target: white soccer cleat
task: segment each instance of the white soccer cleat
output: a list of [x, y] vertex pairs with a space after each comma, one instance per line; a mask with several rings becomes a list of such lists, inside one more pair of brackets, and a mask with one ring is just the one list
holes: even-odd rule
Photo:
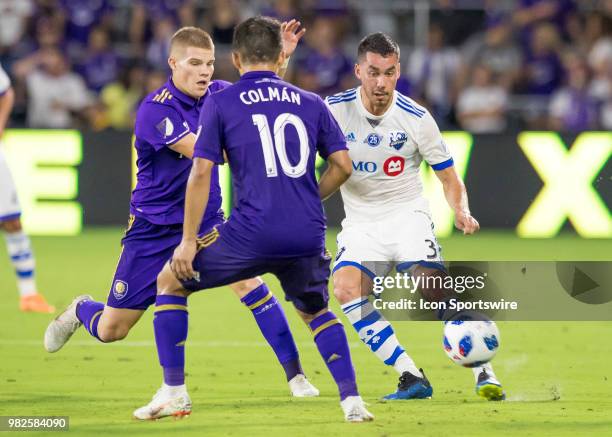
[[306, 377], [302, 374], [297, 374], [288, 382], [291, 393], [293, 397], [315, 397], [319, 396], [319, 390], [310, 383]]
[[76, 312], [76, 308], [78, 303], [84, 300], [94, 300], [90, 295], [82, 295], [75, 298], [70, 305], [49, 324], [45, 332], [44, 339], [44, 346], [47, 351], [51, 353], [55, 352], [63, 347], [74, 333], [82, 324], [77, 317]]
[[375, 417], [365, 408], [365, 404], [360, 396], [349, 396], [340, 402], [340, 403], [345, 415], [345, 420], [348, 422], [359, 422], [372, 421]]
[[167, 390], [160, 388], [153, 397], [150, 403], [133, 411], [133, 418], [140, 420], [153, 420], [171, 416], [181, 418], [190, 414], [192, 410], [191, 400], [186, 391], [178, 393], [172, 393]]

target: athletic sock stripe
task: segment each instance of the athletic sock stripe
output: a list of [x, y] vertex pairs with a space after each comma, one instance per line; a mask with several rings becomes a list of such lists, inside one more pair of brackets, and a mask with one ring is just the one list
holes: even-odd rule
[[34, 270], [16, 270], [16, 273], [19, 278], [24, 279], [33, 277], [34, 273]]
[[268, 301], [273, 298], [273, 294], [271, 292], [267, 292], [269, 293], [264, 297], [252, 304], [247, 307], [251, 310], [253, 310], [264, 304]]
[[371, 348], [373, 352], [377, 351], [385, 342], [388, 338], [394, 334], [393, 328], [389, 325], [381, 331], [373, 336], [367, 343]]
[[361, 301], [354, 304], [352, 304], [346, 307], [342, 307], [343, 312], [346, 314], [354, 310], [355, 309], [360, 307], [364, 305], [368, 302], [368, 299], [366, 298]]
[[375, 323], [382, 318], [381, 314], [377, 311], [373, 311], [372, 313], [355, 323], [353, 325], [356, 331], [359, 332], [364, 328]]
[[384, 364], [392, 366], [396, 363], [397, 359], [406, 351], [400, 346], [397, 346], [392, 354], [388, 359], [384, 360]]
[[23, 252], [14, 254], [10, 256], [11, 260], [14, 261], [24, 261], [32, 257], [32, 252], [28, 251], [29, 252]]
[[315, 337], [321, 332], [329, 327], [334, 325], [337, 324], [343, 324], [336, 318], [334, 319], [329, 321], [325, 323], [324, 323], [318, 327], [312, 332], [314, 337]]
[[101, 316], [103, 312], [103, 310], [100, 310], [94, 314], [90, 320], [89, 327], [89, 332], [92, 333], [93, 327], [95, 320]]
[[185, 305], [173, 304], [164, 304], [155, 307], [155, 313], [166, 311], [178, 310], [187, 312], [187, 306]]

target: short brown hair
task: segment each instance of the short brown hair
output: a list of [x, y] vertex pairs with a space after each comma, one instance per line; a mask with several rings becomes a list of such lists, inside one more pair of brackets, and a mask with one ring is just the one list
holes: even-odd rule
[[368, 35], [362, 39], [358, 47], [358, 59], [361, 60], [367, 52], [378, 54], [385, 58], [392, 55], [396, 55], [399, 60], [400, 54], [400, 49], [397, 43], [389, 36], [381, 32], [377, 32]]
[[252, 64], [276, 62], [282, 50], [281, 23], [277, 20], [273, 18], [264, 16], [256, 16], [248, 19], [237, 25], [234, 30], [233, 39], [233, 50], [238, 53], [240, 57], [244, 62]]
[[196, 47], [211, 50], [213, 47], [213, 42], [211, 37], [207, 32], [200, 28], [189, 26], [187, 27], [183, 27], [174, 33], [170, 41], [170, 52], [177, 45], [188, 47]]

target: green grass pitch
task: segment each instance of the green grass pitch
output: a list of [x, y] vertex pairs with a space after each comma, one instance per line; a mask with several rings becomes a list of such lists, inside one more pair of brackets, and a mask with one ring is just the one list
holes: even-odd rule
[[[318, 399], [291, 400], [280, 366], [261, 337], [252, 317], [227, 288], [204, 292], [190, 299], [190, 329], [187, 347], [188, 384], [194, 405], [193, 416], [180, 421], [168, 420], [140, 423], [131, 419], [131, 412], [148, 401], [160, 384], [161, 372], [157, 362], [152, 329], [152, 314], [148, 312], [124, 342], [106, 345], [95, 342], [81, 329], [64, 349], [52, 356], [42, 349], [42, 335], [51, 316], [20, 313], [13, 277], [5, 251], [0, 253], [0, 415], [69, 415], [71, 435], [155, 435], [175, 431], [181, 435], [290, 436], [359, 435], [375, 436], [432, 435], [612, 435], [612, 347], [610, 323], [529, 322], [500, 323], [502, 346], [493, 364], [510, 398], [504, 403], [488, 403], [475, 396], [472, 373], [451, 363], [442, 351], [440, 323], [395, 322], [397, 336], [419, 365], [425, 368], [434, 387], [434, 399], [382, 404], [377, 399], [393, 390], [398, 379], [392, 369], [387, 368], [361, 344], [353, 329], [346, 324], [361, 393], [377, 419], [369, 424], [344, 424], [335, 386], [313, 344], [310, 333], [289, 306], [285, 306], [307, 375], [322, 392]], [[81, 236], [68, 238], [34, 237], [39, 287], [58, 308], [66, 306], [76, 294], [87, 292], [104, 301], [119, 252], [120, 229], [87, 229]], [[470, 237], [457, 236], [441, 241], [446, 259], [547, 260], [551, 259], [584, 260], [612, 259], [612, 240], [583, 240], [568, 234], [552, 240], [519, 240], [510, 234], [484, 233]], [[281, 292], [275, 278], [266, 278], [278, 296]], [[330, 232], [330, 249], [334, 249], [334, 234]], [[334, 301], [331, 309], [341, 314]]]

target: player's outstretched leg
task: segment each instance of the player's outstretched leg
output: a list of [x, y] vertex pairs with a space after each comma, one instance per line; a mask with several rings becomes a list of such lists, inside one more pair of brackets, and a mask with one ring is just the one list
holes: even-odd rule
[[506, 395], [501, 384], [494, 373], [491, 363], [485, 363], [483, 366], [472, 368], [476, 381], [476, 393], [480, 396], [490, 401], [500, 401], [505, 400]]
[[301, 365], [298, 351], [287, 321], [283, 308], [264, 282], [259, 278], [254, 278], [230, 285], [235, 293], [241, 298], [241, 302], [251, 311], [264, 337], [272, 348], [285, 372], [292, 397], [313, 397], [319, 395], [319, 390], [310, 383], [304, 374]]
[[400, 344], [390, 323], [373, 306], [367, 297], [361, 295], [362, 273], [358, 268], [351, 266], [346, 266], [337, 270], [334, 274], [334, 293], [339, 302], [344, 313], [357, 332], [360, 338], [383, 363], [394, 368], [400, 375], [397, 391], [384, 397], [385, 400], [398, 400], [430, 398], [434, 392], [422, 369], [418, 369], [412, 359]]
[[371, 421], [374, 417], [366, 408], [364, 403], [358, 392], [355, 373], [352, 362], [347, 338], [342, 324], [331, 311], [325, 309], [314, 315], [309, 315], [299, 312], [302, 317], [308, 324], [313, 334], [316, 345], [338, 387], [341, 401], [340, 403], [344, 413], [346, 421], [355, 422]]
[[38, 293], [35, 280], [35, 261], [31, 246], [30, 240], [27, 235], [23, 232], [19, 218], [0, 222], [0, 227], [5, 230], [5, 237], [8, 253], [16, 273], [18, 287], [20, 295], [20, 310], [26, 312], [52, 313], [55, 312], [55, 307], [47, 303], [43, 295]]
[[185, 365], [185, 343], [187, 338], [188, 328], [187, 295], [182, 286], [171, 271], [167, 263], [158, 277], [158, 292], [155, 305], [154, 329], [159, 361], [163, 369], [163, 383], [149, 404], [135, 410], [133, 414], [136, 419], [145, 420], [157, 419], [169, 416], [181, 417], [191, 414], [191, 401], [186, 389], [184, 369]]
[[[104, 305], [93, 301], [92, 297], [88, 295], [82, 295], [75, 298], [70, 305], [49, 324], [45, 332], [44, 339], [44, 346], [47, 351], [51, 353], [56, 352], [62, 348], [74, 333], [83, 323], [85, 319], [79, 318], [77, 314], [79, 306], [86, 304], [82, 313], [88, 314], [86, 329], [90, 332], [97, 332], [97, 324], [99, 317], [102, 312]], [[99, 306], [92, 304], [98, 304]]]

